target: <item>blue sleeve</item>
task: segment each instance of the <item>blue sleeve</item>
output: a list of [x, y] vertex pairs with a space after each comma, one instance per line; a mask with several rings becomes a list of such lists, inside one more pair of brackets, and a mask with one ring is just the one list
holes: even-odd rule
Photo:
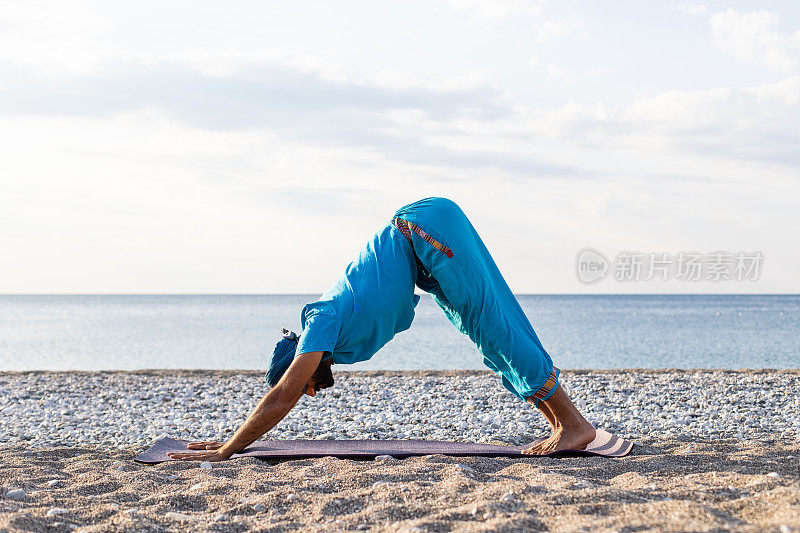
[[296, 356], [305, 353], [318, 351], [333, 352], [339, 336], [340, 324], [334, 308], [327, 304], [317, 302], [306, 305], [301, 313], [301, 320], [302, 332], [295, 352]]

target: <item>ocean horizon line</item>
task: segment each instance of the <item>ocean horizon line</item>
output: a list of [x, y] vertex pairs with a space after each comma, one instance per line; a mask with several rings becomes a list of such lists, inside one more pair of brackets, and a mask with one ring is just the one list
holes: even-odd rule
[[[286, 296], [318, 296], [324, 293], [305, 292], [267, 293], [228, 293], [224, 292], [216, 293], [212, 292], [184, 293], [151, 293], [147, 292], [139, 293], [77, 293], [0, 293], [0, 297], [13, 296], [156, 296], [160, 297], [169, 296]], [[570, 293], [520, 292], [512, 294], [516, 296], [639, 296], [800, 296], [800, 293], [783, 292], [747, 293], [749, 292], [735, 293], [703, 292], [687, 293], [667, 293], [659, 292], [623, 293]], [[416, 292], [416, 294], [429, 294], [424, 292]]]

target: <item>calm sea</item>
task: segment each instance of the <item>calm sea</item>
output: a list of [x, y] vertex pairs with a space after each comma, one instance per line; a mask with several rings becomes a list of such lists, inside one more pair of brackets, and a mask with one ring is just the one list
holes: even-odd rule
[[[279, 339], [281, 324], [298, 331], [301, 306], [316, 299], [316, 295], [48, 296], [0, 295], [0, 370], [97, 370], [159, 368], [265, 369], [266, 357]], [[800, 296], [704, 295], [651, 296], [571, 295], [519, 295], [519, 300], [546, 349], [560, 368], [800, 368]], [[355, 365], [350, 369], [483, 369], [481, 357], [468, 338], [454, 329], [428, 295], [423, 294], [411, 329], [398, 335], [369, 361]]]

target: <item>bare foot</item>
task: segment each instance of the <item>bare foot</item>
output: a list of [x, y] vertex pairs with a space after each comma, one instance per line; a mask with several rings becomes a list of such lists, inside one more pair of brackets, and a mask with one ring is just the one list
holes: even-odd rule
[[548, 399], [536, 402], [533, 395], [527, 398], [528, 402], [538, 407], [545, 417], [552, 428], [552, 435], [540, 443], [532, 443], [522, 450], [522, 454], [539, 455], [567, 449], [582, 450], [597, 437], [595, 428], [581, 415], [560, 384], [551, 394]]
[[578, 427], [568, 429], [562, 426], [555, 427], [552, 435], [545, 440], [537, 444], [532, 444], [522, 450], [522, 454], [534, 455], [538, 455], [550, 453], [555, 451], [568, 449], [573, 450], [582, 450], [596, 438], [596, 429], [587, 422]]

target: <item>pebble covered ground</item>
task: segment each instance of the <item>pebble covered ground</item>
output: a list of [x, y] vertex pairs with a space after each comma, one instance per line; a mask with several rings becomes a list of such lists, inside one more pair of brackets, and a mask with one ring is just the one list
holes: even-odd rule
[[[800, 532], [800, 441], [798, 437], [798, 371], [565, 371], [563, 384], [591, 421], [639, 443], [627, 458], [455, 458], [436, 455], [400, 460], [388, 457], [362, 461], [327, 458], [269, 462], [245, 457], [223, 463], [169, 462], [156, 465], [138, 465], [131, 458], [163, 434], [186, 439], [226, 438], [266, 390], [261, 372], [146, 371], [105, 373], [0, 373], [0, 531], [406, 531], [758, 531]], [[492, 374], [471, 371], [335, 373], [337, 385], [314, 398], [306, 397], [269, 438], [421, 438], [520, 443], [547, 432], [542, 417], [504, 390]]]
[[[0, 444], [26, 443], [30, 447], [89, 444], [126, 448], [146, 446], [165, 434], [179, 439], [224, 440], [235, 430], [267, 390], [262, 372], [192, 371], [84, 372], [36, 372], [0, 373]], [[313, 398], [305, 396], [294, 409], [267, 437], [277, 439], [308, 438], [327, 439], [412, 438], [521, 444], [547, 433], [547, 426], [541, 414], [506, 391], [492, 373], [476, 371], [411, 371], [403, 372], [335, 372], [336, 385]], [[563, 372], [562, 384], [588, 420], [625, 438], [643, 441], [665, 438], [720, 438], [797, 440], [800, 436], [800, 371], [604, 371]]]

